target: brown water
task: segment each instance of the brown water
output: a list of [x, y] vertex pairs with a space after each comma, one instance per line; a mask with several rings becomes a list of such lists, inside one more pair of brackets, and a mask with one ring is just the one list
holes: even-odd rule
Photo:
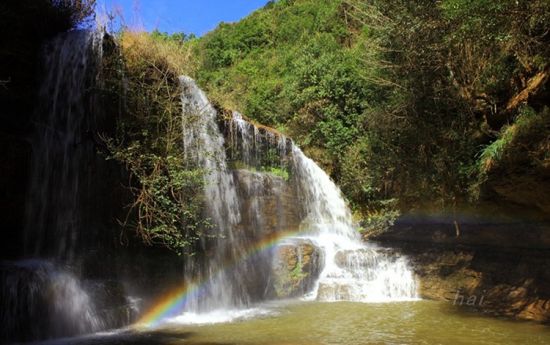
[[425, 301], [413, 302], [374, 304], [352, 303], [345, 302], [339, 303], [295, 303], [270, 307], [275, 314], [229, 323], [202, 325], [169, 325], [153, 331], [138, 332], [132, 331], [116, 335], [83, 339], [74, 339], [69, 343], [80, 344], [278, 344], [302, 344], [306, 345], [333, 344], [447, 344], [451, 345], [470, 344], [488, 345], [493, 344], [550, 344], [550, 327], [538, 324], [500, 319], [462, 310], [449, 303]]

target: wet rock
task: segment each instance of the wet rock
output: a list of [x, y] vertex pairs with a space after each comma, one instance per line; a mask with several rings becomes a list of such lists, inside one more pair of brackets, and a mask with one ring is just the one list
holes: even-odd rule
[[98, 315], [108, 329], [123, 327], [136, 321], [140, 310], [140, 304], [141, 300], [128, 296], [126, 290], [121, 282], [116, 280], [112, 280], [100, 281], [90, 281], [87, 285], [87, 289], [96, 307]]
[[489, 209], [486, 214], [495, 214], [495, 218], [499, 217], [497, 221], [487, 221], [486, 216], [481, 212], [474, 216], [461, 216], [445, 215], [433, 217], [413, 214], [400, 217], [390, 229], [383, 233], [369, 237], [369, 240], [387, 243], [427, 243], [441, 245], [488, 246], [494, 248], [507, 248], [550, 249], [550, 220], [526, 219], [503, 218], [515, 214], [513, 209], [506, 216]]
[[[473, 210], [467, 215], [448, 215], [431, 216], [419, 213], [401, 216], [389, 231], [369, 239], [395, 248], [410, 258], [410, 262], [420, 286], [419, 294], [423, 298], [447, 301], [459, 307], [473, 307], [485, 313], [499, 316], [548, 322], [550, 321], [550, 272], [547, 268], [550, 264], [550, 222], [534, 215], [505, 208], [498, 208], [481, 205], [479, 210]], [[486, 214], [492, 214], [491, 221], [487, 219]], [[524, 215], [526, 220], [519, 216]]]
[[320, 272], [321, 256], [321, 251], [309, 241], [305, 240], [294, 240], [294, 241], [282, 244], [277, 247], [273, 263], [273, 273], [276, 298], [287, 298], [300, 296], [311, 290]]
[[550, 315], [550, 300], [538, 299], [526, 305], [523, 309], [518, 315], [519, 318], [531, 320], [536, 321], [548, 321], [548, 315]]
[[348, 285], [339, 283], [320, 283], [318, 291], [317, 300], [322, 301], [340, 301], [344, 300], [346, 301], [353, 300], [352, 295], [353, 297], [352, 287]]
[[364, 267], [373, 267], [377, 265], [377, 261], [382, 258], [391, 260], [395, 259], [400, 256], [398, 252], [390, 248], [378, 248], [374, 249], [368, 248], [357, 250], [342, 250], [336, 253], [335, 258], [336, 264], [341, 268]]
[[241, 203], [241, 209], [240, 209], [242, 220], [241, 227], [252, 237], [276, 232], [297, 229], [302, 221], [302, 207], [295, 188], [287, 181], [282, 178], [268, 173], [264, 173], [241, 169], [233, 172], [237, 185], [237, 189]]

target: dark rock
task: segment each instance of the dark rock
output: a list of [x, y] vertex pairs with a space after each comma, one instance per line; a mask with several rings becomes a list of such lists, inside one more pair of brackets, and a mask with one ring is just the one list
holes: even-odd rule
[[550, 222], [544, 221], [502, 220], [497, 221], [478, 218], [454, 217], [448, 216], [430, 217], [406, 215], [398, 219], [388, 231], [369, 238], [373, 240], [388, 243], [394, 242], [405, 243], [426, 243], [442, 245], [451, 245], [484, 246], [504, 248], [519, 248], [550, 249]]
[[453, 222], [435, 222], [425, 218], [423, 221], [409, 219], [400, 221], [386, 233], [374, 238], [386, 246], [391, 246], [409, 257], [410, 264], [420, 284], [420, 294], [422, 298], [447, 301], [459, 307], [473, 308], [489, 314], [545, 322], [550, 321], [550, 273], [546, 271], [550, 264], [550, 256], [549, 227], [547, 223], [461, 223], [458, 237]]

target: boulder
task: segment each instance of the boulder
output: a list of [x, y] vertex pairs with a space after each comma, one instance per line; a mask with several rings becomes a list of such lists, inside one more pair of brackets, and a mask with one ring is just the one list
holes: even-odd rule
[[282, 244], [277, 247], [274, 256], [273, 265], [274, 289], [275, 297], [280, 298], [287, 298], [301, 296], [311, 290], [321, 270], [322, 260], [321, 251], [309, 241], [305, 240], [297, 239]]

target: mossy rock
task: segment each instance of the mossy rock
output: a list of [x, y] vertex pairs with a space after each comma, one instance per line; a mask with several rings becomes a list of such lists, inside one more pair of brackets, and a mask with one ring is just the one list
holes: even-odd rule
[[277, 247], [273, 264], [273, 273], [276, 298], [286, 298], [295, 297], [303, 295], [312, 289], [316, 279], [317, 279], [321, 269], [321, 251], [309, 241], [305, 240], [292, 240]]

